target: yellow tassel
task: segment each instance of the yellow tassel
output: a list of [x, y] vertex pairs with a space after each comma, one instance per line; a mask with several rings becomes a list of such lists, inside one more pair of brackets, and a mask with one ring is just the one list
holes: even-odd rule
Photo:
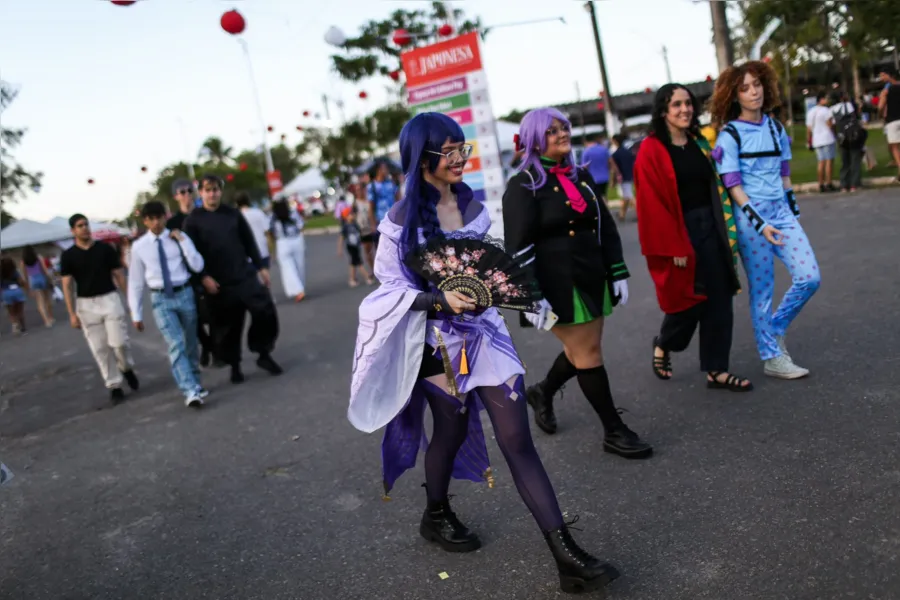
[[495, 481], [491, 467], [488, 467], [484, 474], [485, 479], [488, 485], [489, 489], [493, 489], [494, 487]]
[[459, 373], [461, 375], [468, 375], [469, 371], [467, 358], [465, 337], [464, 336], [460, 362]]

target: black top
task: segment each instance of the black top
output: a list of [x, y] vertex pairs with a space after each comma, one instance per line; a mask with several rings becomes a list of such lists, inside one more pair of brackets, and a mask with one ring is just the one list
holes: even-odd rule
[[672, 161], [676, 177], [678, 194], [684, 214], [696, 208], [711, 206], [712, 198], [711, 192], [714, 175], [710, 163], [698, 145], [689, 139], [685, 146], [677, 146], [667, 141], [666, 146]]
[[87, 298], [105, 295], [117, 290], [112, 277], [112, 271], [122, 268], [118, 253], [107, 243], [96, 241], [87, 250], [74, 245], [63, 252], [60, 259], [60, 272], [62, 276], [72, 276], [75, 282], [78, 298]]
[[510, 179], [503, 197], [503, 209], [505, 248], [510, 254], [535, 244], [535, 272], [543, 294], [563, 324], [574, 321], [573, 291], [576, 287], [588, 309], [595, 316], [602, 315], [603, 301], [609, 282], [627, 278], [629, 274], [624, 262], [621, 241], [614, 221], [606, 205], [594, 191], [595, 183], [586, 169], [578, 169], [576, 185], [588, 207], [581, 214], [573, 208], [556, 175], [548, 173], [546, 183], [534, 192], [529, 188], [536, 177], [535, 173], [520, 172]]
[[895, 84], [891, 84], [888, 90], [886, 101], [887, 108], [885, 122], [889, 123], [900, 120], [900, 85]]
[[361, 241], [361, 232], [359, 226], [356, 222], [344, 222], [341, 227], [341, 234], [347, 246], [354, 247], [359, 246]]
[[189, 236], [204, 259], [205, 265], [201, 275], [209, 275], [221, 285], [238, 284], [249, 278], [256, 278], [256, 271], [252, 268], [263, 269], [258, 247], [250, 227], [238, 209], [221, 204], [215, 211], [209, 211], [202, 207], [196, 208], [191, 212], [185, 224], [184, 233]]
[[168, 219], [166, 223], [166, 227], [170, 230], [183, 230], [184, 226], [184, 223], [188, 216], [187, 214], [179, 212]]

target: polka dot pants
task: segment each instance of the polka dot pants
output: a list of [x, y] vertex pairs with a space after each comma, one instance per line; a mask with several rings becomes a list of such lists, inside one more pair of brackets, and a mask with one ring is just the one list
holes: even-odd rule
[[[793, 320], [820, 286], [820, 271], [814, 254], [804, 230], [789, 209], [786, 201], [752, 203], [767, 223], [782, 231], [784, 246], [772, 245], [752, 228], [745, 214], [740, 210], [735, 210], [737, 223], [739, 246], [742, 261], [749, 283], [750, 311], [759, 353], [762, 360], [778, 357], [781, 353], [774, 337], [784, 334]], [[772, 304], [774, 292], [775, 257], [784, 264], [792, 277], [792, 283], [773, 315]]]

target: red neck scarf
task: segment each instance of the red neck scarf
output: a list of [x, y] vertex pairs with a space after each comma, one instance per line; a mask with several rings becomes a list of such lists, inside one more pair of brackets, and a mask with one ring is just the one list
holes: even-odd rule
[[549, 169], [550, 173], [556, 175], [563, 189], [571, 203], [571, 208], [583, 214], [587, 207], [587, 203], [575, 185], [567, 176], [572, 172], [572, 165], [563, 167], [557, 164]]

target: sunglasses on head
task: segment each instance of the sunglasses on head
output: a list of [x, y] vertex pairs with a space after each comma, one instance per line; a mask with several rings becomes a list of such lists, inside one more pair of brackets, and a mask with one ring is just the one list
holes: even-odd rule
[[187, 189], [180, 189], [176, 191], [176, 195], [191, 194], [191, 190], [186, 188]]

